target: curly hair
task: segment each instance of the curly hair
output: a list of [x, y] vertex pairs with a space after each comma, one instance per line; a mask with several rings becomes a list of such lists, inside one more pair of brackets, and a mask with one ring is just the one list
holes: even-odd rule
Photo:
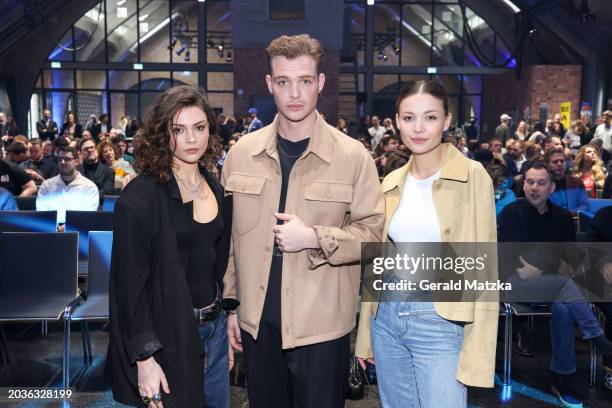
[[170, 88], [159, 95], [147, 109], [142, 127], [138, 130], [134, 138], [134, 159], [133, 168], [139, 173], [150, 174], [157, 178], [160, 183], [165, 183], [169, 180], [174, 157], [174, 153], [170, 146], [171, 128], [173, 121], [182, 110], [188, 107], [200, 107], [207, 117], [209, 135], [217, 134], [217, 124], [214, 112], [209, 106], [203, 90], [190, 86], [182, 85]]
[[595, 162], [591, 165], [590, 169], [585, 169], [591, 171], [597, 188], [603, 188], [605, 181], [605, 167], [596, 147], [591, 144], [588, 144], [581, 147], [575, 159], [574, 164], [574, 169], [572, 175], [579, 178], [582, 178], [584, 170], [583, 167], [584, 158], [587, 149], [591, 149], [595, 151], [596, 157]]

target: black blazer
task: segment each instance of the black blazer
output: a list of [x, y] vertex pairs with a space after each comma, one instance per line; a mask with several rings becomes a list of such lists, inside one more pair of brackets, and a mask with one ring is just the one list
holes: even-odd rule
[[[165, 373], [171, 392], [163, 401], [164, 407], [204, 407], [203, 383], [203, 368], [204, 358], [184, 268], [180, 260], [175, 230], [185, 223], [192, 223], [193, 207], [182, 203], [177, 183], [172, 174], [169, 183], [161, 184], [152, 175], [140, 175], [129, 183], [117, 201], [114, 213], [114, 228], [110, 285], [110, 335], [106, 367], [106, 372], [111, 384], [114, 399], [127, 405], [142, 406], [138, 390], [136, 361], [153, 355]], [[224, 222], [224, 230], [216, 246], [217, 257], [214, 269], [219, 287], [222, 292], [224, 274], [228, 263], [231, 232], [232, 208], [230, 199], [224, 199], [222, 187], [203, 167], [201, 171], [213, 191]]]
[[[58, 126], [56, 122], [52, 120], [50, 120], [48, 128], [43, 118], [36, 123], [36, 126], [39, 137], [43, 140], [50, 139], [48, 140], [54, 141], [56, 135], [58, 131]], [[44, 128], [47, 131], [43, 131]]]

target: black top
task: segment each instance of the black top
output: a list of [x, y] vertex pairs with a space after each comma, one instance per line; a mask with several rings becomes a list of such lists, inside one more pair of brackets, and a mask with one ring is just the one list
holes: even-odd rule
[[216, 250], [219, 240], [223, 237], [224, 222], [219, 210], [215, 218], [207, 223], [200, 223], [194, 220], [190, 229], [183, 231], [177, 231], [177, 237], [179, 248], [182, 254], [181, 258], [186, 260], [185, 268], [187, 281], [190, 291], [192, 304], [194, 308], [202, 308], [213, 303], [217, 296], [217, 286], [215, 280], [215, 276], [214, 265], [217, 258]]
[[112, 195], [114, 192], [114, 186], [115, 174], [114, 170], [105, 164], [99, 161], [93, 164], [88, 164], [86, 163], [78, 166], [77, 170], [86, 177], [95, 183], [99, 190], [103, 194]]
[[[498, 221], [499, 228], [498, 235], [498, 242], [511, 242], [515, 243], [522, 242], [575, 242], [576, 236], [572, 216], [569, 211], [548, 201], [548, 209], [543, 215], [525, 199], [520, 199], [506, 206], [500, 215]], [[504, 261], [505, 256], [518, 262], [518, 255], [522, 256], [526, 261], [540, 269], [545, 273], [556, 273], [559, 263], [559, 257], [567, 260], [568, 256], [553, 250], [553, 246], [548, 246], [544, 249], [532, 246], [501, 246], [503, 250], [500, 254], [500, 259], [505, 263], [504, 267], [512, 268], [516, 265]], [[517, 256], [513, 256], [514, 252], [519, 252]]]
[[[275, 241], [266, 297], [261, 320], [280, 327], [281, 321], [281, 295], [283, 254], [278, 247]], [[277, 148], [279, 156], [282, 176], [281, 189], [278, 211], [280, 213], [284, 213], [290, 173], [295, 163], [307, 148], [310, 139], [306, 139], [296, 142], [292, 142], [277, 135]], [[278, 219], [277, 224], [284, 223]]]
[[17, 195], [21, 194], [24, 185], [31, 181], [31, 177], [21, 168], [17, 164], [4, 160], [0, 159], [0, 187], [3, 187], [10, 191], [13, 195]]
[[36, 171], [39, 174], [45, 179], [47, 179], [56, 176], [58, 173], [58, 167], [56, 163], [51, 159], [42, 157], [42, 160], [37, 162], [30, 159], [22, 163], [20, 163], [20, 167]]
[[[138, 176], [128, 184], [117, 201], [115, 209], [110, 284], [110, 331], [106, 370], [115, 400], [133, 406], [143, 406], [139, 394], [136, 361], [153, 355], [163, 369], [172, 393], [164, 398], [164, 407], [204, 407], [203, 386], [203, 358], [197, 323], [194, 317], [190, 291], [177, 240], [177, 232], [193, 225], [193, 203], [183, 203], [177, 183], [171, 173], [169, 182], [161, 184], [153, 175], [144, 174]], [[214, 261], [202, 260], [211, 264], [214, 278], [219, 290], [223, 291], [223, 277], [228, 264], [232, 213], [231, 199], [225, 199], [219, 182], [202, 167], [201, 172], [214, 193], [223, 221], [223, 233], [214, 250], [216, 257]]]
[[586, 241], [591, 242], [612, 242], [612, 206], [608, 206], [600, 209], [595, 215], [589, 224], [589, 227], [586, 234]]

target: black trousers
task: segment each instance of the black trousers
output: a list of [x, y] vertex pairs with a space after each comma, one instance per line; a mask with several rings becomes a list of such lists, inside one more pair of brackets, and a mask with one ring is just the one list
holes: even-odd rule
[[241, 331], [250, 408], [339, 408], [344, 406], [350, 357], [350, 334], [334, 340], [287, 350], [282, 349], [281, 329], [275, 324], [262, 321], [256, 342], [248, 333]]

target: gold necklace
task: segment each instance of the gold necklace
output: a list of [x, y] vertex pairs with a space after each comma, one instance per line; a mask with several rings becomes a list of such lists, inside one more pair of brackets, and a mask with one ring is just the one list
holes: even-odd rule
[[197, 185], [195, 189], [191, 189], [183, 179], [176, 173], [175, 174], [174, 172], [175, 176], [184, 187], [187, 191], [193, 194], [196, 194], [200, 191], [202, 183], [202, 179], [201, 176], [196, 175], [196, 179], [197, 177], [199, 179], [196, 181]]

